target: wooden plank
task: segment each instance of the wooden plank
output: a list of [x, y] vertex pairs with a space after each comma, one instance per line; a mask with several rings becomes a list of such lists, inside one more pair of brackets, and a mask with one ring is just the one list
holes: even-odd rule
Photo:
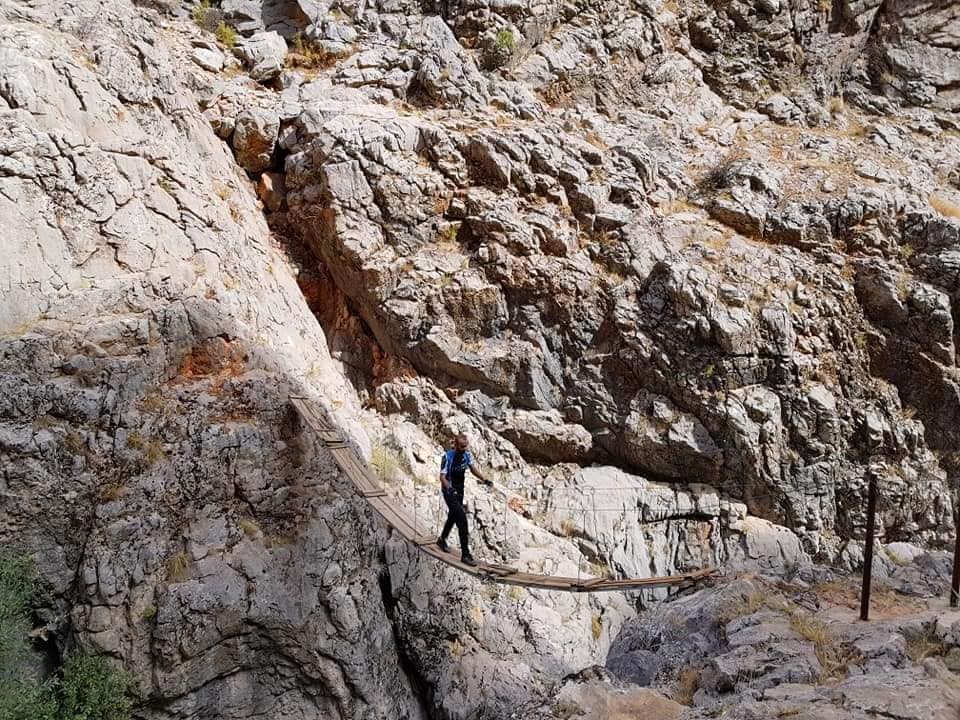
[[334, 442], [343, 440], [341, 434], [317, 412], [313, 403], [307, 401], [307, 399], [300, 396], [290, 396], [291, 402], [298, 411], [306, 424], [318, 434], [324, 442]]
[[331, 454], [344, 472], [352, 480], [358, 483], [367, 483], [379, 488], [380, 484], [368, 466], [361, 460], [353, 449], [350, 448], [332, 449]]
[[395, 528], [406, 540], [413, 541], [418, 535], [413, 526], [403, 514], [397, 511], [393, 504], [384, 500], [384, 498], [372, 498], [367, 501], [381, 514], [391, 527]]
[[609, 580], [608, 578], [593, 578], [577, 583], [581, 588], [588, 589], [596, 587], [602, 585], [606, 584]]
[[516, 574], [516, 570], [512, 568], [497, 565], [493, 565], [482, 563], [478, 563], [477, 570], [482, 573], [487, 573], [501, 577]]
[[324, 442], [331, 442], [344, 441], [342, 435], [338, 430], [325, 420], [320, 415], [316, 410], [308, 406], [301, 408], [301, 414], [304, 418], [305, 422], [317, 433]]

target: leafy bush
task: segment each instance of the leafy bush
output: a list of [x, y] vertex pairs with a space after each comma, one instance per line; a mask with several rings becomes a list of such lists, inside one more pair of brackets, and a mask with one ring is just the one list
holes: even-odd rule
[[38, 683], [20, 682], [8, 679], [0, 679], [0, 720], [62, 720], [59, 715], [54, 686], [49, 683]]
[[516, 49], [516, 39], [511, 28], [503, 28], [485, 42], [482, 54], [482, 63], [486, 69], [493, 70], [504, 66], [510, 61]]
[[77, 655], [68, 658], [59, 676], [41, 683], [24, 671], [29, 667], [29, 613], [31, 602], [36, 598], [39, 588], [38, 574], [31, 558], [0, 551], [0, 720], [128, 720], [133, 706], [133, 683], [129, 675], [113, 667], [104, 657]]
[[63, 668], [63, 676], [59, 690], [62, 720], [128, 720], [133, 706], [133, 683], [129, 675], [117, 669], [104, 657], [80, 654], [68, 658]]
[[30, 627], [27, 616], [30, 604], [38, 590], [37, 575], [32, 560], [25, 556], [16, 556], [5, 552], [0, 554], [0, 689], [0, 718], [4, 718], [3, 709], [11, 689], [10, 684], [19, 682], [19, 676], [23, 661], [29, 651], [27, 639]]
[[238, 34], [235, 28], [225, 22], [221, 21], [217, 27], [215, 33], [219, 42], [227, 48], [231, 49], [235, 47], [238, 39]]
[[207, 13], [211, 10], [210, 0], [200, 0], [194, 7], [192, 11], [191, 16], [194, 22], [199, 25], [203, 24]]
[[212, 7], [210, 0], [200, 0], [194, 7], [191, 14], [194, 22], [203, 29], [208, 31], [215, 32], [222, 20], [223, 14], [221, 11]]

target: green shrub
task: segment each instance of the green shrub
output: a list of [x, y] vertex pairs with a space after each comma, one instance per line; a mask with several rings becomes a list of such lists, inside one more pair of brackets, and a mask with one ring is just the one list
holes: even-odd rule
[[0, 620], [20, 615], [26, 612], [38, 589], [37, 573], [32, 559], [28, 556], [15, 556], [4, 551], [0, 556]]
[[0, 720], [62, 720], [59, 715], [57, 702], [53, 685], [49, 683], [32, 683], [6, 679], [0, 679]]
[[57, 720], [57, 705], [50, 685], [39, 683], [24, 674], [24, 669], [30, 665], [25, 662], [30, 650], [28, 635], [30, 628], [28, 613], [31, 601], [35, 598], [39, 587], [36, 569], [31, 558], [2, 552], [0, 556], [0, 720]]
[[63, 677], [60, 685], [61, 717], [65, 720], [128, 720], [133, 707], [133, 679], [125, 672], [116, 668], [104, 657], [81, 654], [69, 657], [63, 668]]
[[510, 61], [516, 49], [516, 39], [511, 29], [503, 28], [485, 43], [482, 55], [482, 62], [485, 68], [491, 70], [502, 67]]
[[216, 34], [218, 41], [226, 47], [232, 49], [236, 44], [238, 38], [238, 34], [235, 28], [225, 22], [221, 21], [217, 27]]
[[30, 630], [27, 615], [31, 600], [35, 597], [38, 588], [37, 575], [32, 559], [26, 556], [16, 556], [5, 552], [0, 555], [0, 679], [16, 679], [17, 670], [22, 666], [22, 660], [29, 650], [27, 639]]
[[207, 31], [216, 32], [223, 17], [223, 13], [218, 9], [212, 7], [210, 0], [200, 0], [194, 7], [191, 14], [193, 20], [198, 26]]
[[206, 16], [211, 9], [211, 5], [210, 0], [201, 0], [194, 7], [191, 14], [193, 21], [198, 25], [202, 26], [205, 22]]
[[132, 679], [128, 674], [113, 667], [105, 658], [81, 654], [70, 657], [61, 670], [60, 677], [40, 682], [28, 674], [30, 645], [28, 640], [30, 628], [29, 613], [31, 602], [36, 598], [39, 588], [38, 574], [31, 558], [0, 551], [0, 720], [129, 720], [134, 700]]

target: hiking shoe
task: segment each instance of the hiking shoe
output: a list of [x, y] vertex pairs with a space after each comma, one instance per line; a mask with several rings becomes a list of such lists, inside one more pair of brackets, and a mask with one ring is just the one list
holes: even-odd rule
[[469, 566], [477, 566], [477, 561], [470, 555], [462, 555], [462, 562]]
[[449, 547], [446, 542], [443, 538], [439, 538], [436, 543], [439, 548], [444, 552], [450, 552]]

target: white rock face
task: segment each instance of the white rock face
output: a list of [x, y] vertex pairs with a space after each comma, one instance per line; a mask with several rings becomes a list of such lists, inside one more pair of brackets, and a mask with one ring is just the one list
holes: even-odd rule
[[218, 72], [224, 68], [224, 59], [222, 54], [214, 50], [203, 48], [198, 48], [193, 51], [191, 57], [195, 63], [204, 69], [213, 72]]
[[[635, 627], [667, 592], [572, 596], [479, 583], [420, 555], [376, 519], [286, 404], [291, 392], [314, 397], [428, 534], [444, 521], [436, 490], [437, 460], [453, 433], [466, 432], [493, 490], [468, 486], [468, 513], [477, 555], [540, 573], [649, 576], [708, 566], [820, 582], [814, 559], [856, 569], [861, 563], [867, 469], [882, 466], [878, 576], [906, 594], [941, 593], [945, 559], [926, 550], [952, 537], [951, 479], [960, 440], [955, 341], [960, 230], [951, 207], [960, 200], [951, 5], [841, 2], [829, 11], [792, 0], [714, 6], [688, 0], [668, 4], [448, 3], [439, 16], [407, 3], [225, 0], [209, 12], [239, 29], [243, 70], [182, 7], [120, 0], [0, 1], [0, 218], [6, 232], [0, 268], [0, 543], [34, 554], [54, 597], [42, 616], [60, 650], [77, 645], [121, 660], [150, 701], [141, 718], [535, 718], [582, 708], [584, 717], [681, 713], [664, 692], [624, 686], [598, 669], [613, 648], [627, 679], [647, 685], [661, 662], [650, 636], [634, 647]], [[709, 714], [735, 695], [758, 718], [805, 699], [827, 718], [832, 697], [860, 720], [896, 700], [904, 718], [937, 718], [955, 708], [936, 672], [906, 665], [901, 628], [846, 637], [870, 661], [833, 691], [812, 685], [822, 660], [784, 618], [764, 615], [717, 630], [718, 621], [683, 597], [674, 606], [688, 660], [710, 665], [691, 713]], [[956, 659], [956, 625], [938, 620], [934, 628]], [[875, 670], [894, 664], [895, 679], [881, 688]], [[704, 620], [717, 636], [686, 632]]]
[[[425, 717], [401, 663], [377, 583], [379, 545], [386, 539], [360, 502], [335, 496], [339, 481], [333, 464], [306, 439], [284, 430], [287, 393], [298, 387], [331, 407], [326, 395], [351, 404], [352, 392], [332, 367], [323, 335], [305, 304], [287, 263], [274, 249], [250, 187], [200, 114], [157, 30], [157, 19], [126, 2], [57, 4], [56, 15], [17, 4], [0, 6], [0, 45], [11, 60], [0, 69], [2, 160], [0, 215], [5, 226], [22, 228], [6, 237], [0, 329], [0, 433], [3, 439], [2, 545], [33, 553], [55, 597], [50, 630], [61, 643], [69, 633], [85, 648], [121, 658], [153, 705], [142, 717]], [[351, 537], [357, 551], [339, 555]], [[304, 500], [329, 493], [332, 501]], [[95, 62], [84, 53], [97, 46]]]

